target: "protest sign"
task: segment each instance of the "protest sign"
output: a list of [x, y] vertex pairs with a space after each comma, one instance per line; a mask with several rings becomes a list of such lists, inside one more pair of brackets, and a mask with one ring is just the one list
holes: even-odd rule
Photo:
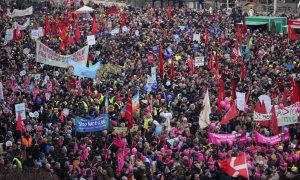
[[114, 127], [113, 129], [119, 134], [125, 132], [127, 132], [127, 127]]
[[154, 58], [153, 53], [148, 52], [150, 53], [148, 53], [148, 58], [147, 59], [148, 63], [154, 63]]
[[214, 144], [217, 144], [218, 142], [222, 143], [223, 142], [227, 142], [227, 143], [231, 141], [231, 142], [235, 141], [240, 142], [244, 142], [248, 139], [246, 139], [246, 134], [220, 134], [212, 133], [208, 133], [208, 137], [210, 142]]
[[4, 100], [3, 89], [3, 85], [1, 81], [0, 83], [0, 101]]
[[40, 37], [44, 36], [44, 32], [43, 27], [38, 27], [38, 31], [39, 37]]
[[81, 117], [76, 116], [75, 118], [76, 124], [76, 132], [82, 133], [85, 132], [94, 132], [106, 130], [108, 128], [109, 122], [108, 114], [101, 114], [101, 115], [95, 118], [90, 119], [86, 119]]
[[137, 125], [135, 126], [133, 126], [130, 130], [131, 134], [133, 132], [137, 132], [139, 128], [139, 126]]
[[281, 133], [277, 135], [268, 137], [264, 136], [256, 131], [254, 132], [255, 140], [259, 143], [260, 143], [268, 145], [274, 145], [280, 143], [278, 142], [289, 140], [289, 133]]
[[34, 14], [33, 13], [33, 8], [32, 6], [28, 8], [23, 10], [18, 9], [14, 9], [12, 13], [11, 11], [8, 7], [7, 12], [7, 16], [12, 17], [10, 18], [15, 17], [20, 17], [30, 15]]
[[286, 107], [285, 107], [282, 109], [278, 108], [278, 106], [276, 106], [275, 111], [276, 109], [276, 114], [277, 118], [278, 126], [285, 126], [287, 125], [299, 123], [298, 118], [300, 117], [300, 113], [296, 111], [298, 110], [297, 109], [300, 105], [300, 103], [298, 102], [290, 106]]
[[161, 135], [162, 131], [162, 126], [161, 125], [157, 125], [155, 131], [156, 136], [157, 135]]
[[72, 68], [73, 66], [73, 75], [75, 75], [81, 77], [85, 77], [95, 79], [97, 75], [98, 70], [100, 67], [100, 62], [99, 62], [92, 66], [88, 68], [70, 59], [68, 61], [68, 65]]
[[88, 45], [92, 45], [96, 44], [95, 37], [94, 35], [89, 35], [91, 36], [87, 36], [87, 43]]
[[15, 29], [17, 26], [19, 30], [25, 30], [30, 24], [30, 18], [27, 18], [26, 22], [22, 25], [21, 25], [16, 22], [15, 21], [14, 25]]
[[196, 68], [198, 66], [204, 66], [204, 56], [200, 56], [202, 57], [195, 57], [195, 64]]
[[237, 109], [241, 110], [239, 111], [244, 111], [244, 108], [246, 104], [245, 98], [246, 94], [241, 92], [236, 92], [236, 98], [237, 96], [236, 101]]
[[39, 38], [40, 37], [39, 34], [39, 30], [31, 30], [31, 39], [35, 40]]
[[200, 34], [198, 34], [194, 33], [193, 36], [193, 41], [201, 42], [200, 41]]
[[89, 46], [86, 46], [71, 55], [60, 55], [39, 41], [36, 41], [36, 61], [41, 63], [46, 64], [53, 66], [65, 68], [69, 67], [68, 66], [68, 59], [72, 59], [74, 61], [84, 66], [86, 66], [88, 55], [89, 50]]
[[156, 67], [151, 67], [151, 78], [153, 78], [156, 83]]
[[5, 41], [6, 43], [12, 40], [13, 38], [13, 29], [7, 29], [6, 32], [5, 37]]
[[22, 120], [26, 119], [25, 104], [26, 103], [21, 103], [19, 104], [15, 104], [15, 109], [16, 119], [18, 116], [19, 111], [21, 114], [21, 118]]
[[106, 64], [100, 67], [102, 68], [99, 68], [99, 75], [102, 75], [100, 76], [107, 74], [105, 73], [117, 74], [121, 74], [122, 72], [122, 70], [120, 66], [118, 65], [114, 65], [109, 63], [107, 64]]
[[272, 114], [273, 113], [269, 113], [265, 114], [259, 113], [255, 111], [254, 110], [253, 117], [254, 121], [260, 121], [271, 120]]

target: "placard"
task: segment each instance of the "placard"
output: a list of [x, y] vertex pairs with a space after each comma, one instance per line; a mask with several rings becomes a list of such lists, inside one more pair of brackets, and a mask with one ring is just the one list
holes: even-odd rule
[[96, 44], [95, 37], [94, 35], [89, 35], [91, 36], [87, 36], [87, 41], [88, 45], [92, 45]]
[[106, 130], [108, 128], [109, 122], [108, 114], [101, 114], [101, 115], [95, 118], [87, 119], [80, 117], [76, 116], [75, 118], [76, 124], [76, 132], [82, 133], [85, 132], [94, 132]]
[[198, 66], [204, 66], [204, 57], [202, 56], [200, 57], [195, 57], [195, 64], [196, 68]]
[[39, 38], [40, 36], [39, 37], [40, 31], [38, 30], [31, 30], [31, 39], [35, 40]]
[[21, 114], [21, 118], [22, 120], [26, 119], [25, 104], [26, 103], [21, 103], [19, 104], [15, 104], [15, 108], [16, 118], [18, 118], [18, 114], [20, 111]]

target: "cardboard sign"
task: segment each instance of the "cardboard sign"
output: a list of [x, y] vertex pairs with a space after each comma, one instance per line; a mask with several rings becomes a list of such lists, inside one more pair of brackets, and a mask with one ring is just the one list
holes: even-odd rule
[[94, 35], [89, 35], [91, 36], [87, 36], [87, 41], [88, 45], [92, 45], [96, 44], [95, 37]]
[[18, 118], [18, 114], [20, 111], [21, 115], [21, 119], [23, 120], [26, 119], [25, 104], [26, 103], [19, 103], [21, 104], [16, 104], [15, 106], [16, 118]]
[[195, 57], [195, 64], [196, 68], [198, 66], [204, 66], [204, 57], [202, 56], [200, 57]]
[[44, 27], [38, 27], [38, 31], [39, 37], [43, 36], [44, 35], [43, 28]]
[[40, 31], [38, 30], [31, 30], [31, 39], [35, 40], [39, 38], [40, 37], [39, 34], [40, 36]]
[[125, 132], [127, 132], [127, 127], [114, 127], [114, 131], [115, 131], [119, 134]]

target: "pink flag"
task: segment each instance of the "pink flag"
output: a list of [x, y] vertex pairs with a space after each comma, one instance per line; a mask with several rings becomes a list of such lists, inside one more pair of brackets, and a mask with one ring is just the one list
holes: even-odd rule
[[47, 92], [48, 93], [45, 93], [46, 102], [47, 101], [49, 101], [51, 94]]
[[120, 148], [124, 146], [124, 143], [119, 134], [114, 140], [113, 143], [114, 144], [118, 147]]
[[81, 89], [81, 82], [82, 81], [78, 80], [75, 82], [76, 88], [77, 89]]
[[53, 90], [51, 81], [50, 83], [47, 83], [47, 90], [48, 92], [52, 92]]
[[87, 150], [86, 145], [84, 145], [83, 147], [82, 145], [83, 153], [81, 157], [84, 162], [88, 157], [89, 155], [88, 148]]
[[77, 142], [75, 142], [74, 147], [73, 153], [76, 154], [78, 151], [78, 146]]
[[125, 161], [120, 153], [119, 155], [118, 153], [118, 162], [117, 173], [120, 173], [124, 166], [125, 162]]
[[29, 86], [30, 88], [28, 76], [25, 76], [24, 79], [24, 86], [26, 91], [29, 91]]

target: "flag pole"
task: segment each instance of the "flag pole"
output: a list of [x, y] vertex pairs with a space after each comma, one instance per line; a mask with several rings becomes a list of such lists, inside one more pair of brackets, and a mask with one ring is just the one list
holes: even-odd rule
[[248, 169], [248, 165], [245, 153], [246, 152], [245, 148], [245, 144], [244, 146], [244, 158], [246, 166], [247, 178], [249, 180], [250, 179]]

